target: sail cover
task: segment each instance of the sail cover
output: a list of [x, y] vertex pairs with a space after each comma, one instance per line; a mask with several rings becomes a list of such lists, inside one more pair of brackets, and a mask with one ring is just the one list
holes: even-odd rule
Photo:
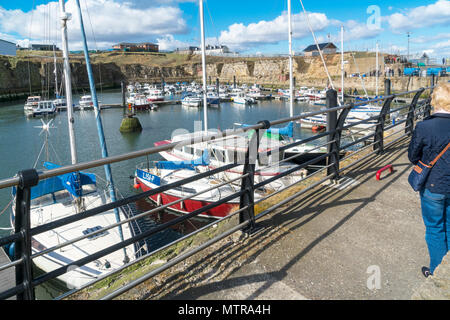
[[209, 155], [208, 150], [204, 149], [202, 157], [199, 158], [194, 160], [178, 161], [159, 161], [155, 164], [158, 169], [176, 170], [183, 169], [194, 170], [194, 167], [199, 166], [205, 166], [209, 165], [210, 160], [209, 159]]
[[[86, 185], [92, 184], [96, 185], [96, 178], [94, 174], [79, 172], [74, 172], [65, 174], [39, 181], [38, 185], [31, 188], [31, 200], [36, 198], [62, 190], [66, 190], [75, 197], [79, 197], [82, 196], [82, 190], [81, 186]], [[60, 166], [50, 162], [45, 162], [44, 167], [48, 169], [54, 169], [62, 166]], [[14, 196], [16, 193], [16, 188], [14, 187], [12, 192]]]
[[[63, 187], [71, 194], [76, 197], [82, 196], [82, 185], [96, 184], [96, 178], [94, 174], [79, 172], [72, 172], [66, 174], [60, 175], [56, 177], [60, 182]], [[45, 162], [44, 167], [48, 169], [54, 169], [62, 166], [49, 162]]]

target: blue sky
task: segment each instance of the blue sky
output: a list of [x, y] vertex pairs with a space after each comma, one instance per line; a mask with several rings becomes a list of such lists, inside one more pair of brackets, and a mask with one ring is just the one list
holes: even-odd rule
[[[340, 26], [345, 25], [345, 50], [373, 50], [377, 41], [384, 52], [406, 54], [408, 45], [406, 32], [411, 32], [410, 43], [410, 54], [420, 54], [426, 52], [437, 58], [450, 57], [450, 0], [437, 0], [425, 1], [411, 0], [381, 1], [355, 0], [325, 1], [302, 0], [315, 33], [320, 41], [327, 41], [328, 37], [340, 47], [339, 38]], [[198, 4], [197, 0], [81, 0], [90, 48], [110, 48], [113, 43], [124, 41], [146, 41], [157, 42], [162, 49], [170, 50], [179, 47], [190, 45], [199, 45], [200, 34]], [[274, 54], [282, 54], [287, 52], [287, 0], [205, 0], [205, 18], [207, 42], [213, 44], [224, 44], [230, 47], [233, 51], [251, 54], [259, 53]], [[0, 38], [23, 44], [41, 42], [47, 43], [58, 42], [60, 37], [57, 20], [58, 5], [56, 0], [0, 0]], [[293, 45], [295, 51], [300, 51], [314, 42], [299, 0], [292, 0], [294, 38]], [[67, 10], [74, 15], [69, 24], [70, 50], [81, 48], [80, 35], [75, 7], [75, 0], [68, 0], [66, 4]]]

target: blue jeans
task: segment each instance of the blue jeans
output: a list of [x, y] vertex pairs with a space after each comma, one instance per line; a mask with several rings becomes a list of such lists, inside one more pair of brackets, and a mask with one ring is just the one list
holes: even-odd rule
[[436, 267], [440, 264], [450, 247], [450, 194], [439, 194], [430, 192], [427, 188], [420, 192], [422, 212], [423, 220], [426, 228], [425, 239], [427, 244], [430, 257], [430, 272], [433, 273]]

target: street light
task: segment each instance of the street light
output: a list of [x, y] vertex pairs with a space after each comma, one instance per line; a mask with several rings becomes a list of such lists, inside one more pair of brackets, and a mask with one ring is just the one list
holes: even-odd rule
[[407, 31], [408, 43], [408, 47], [407, 51], [408, 49], [407, 56], [407, 61], [409, 61], [410, 49], [410, 34], [412, 33], [408, 32]]

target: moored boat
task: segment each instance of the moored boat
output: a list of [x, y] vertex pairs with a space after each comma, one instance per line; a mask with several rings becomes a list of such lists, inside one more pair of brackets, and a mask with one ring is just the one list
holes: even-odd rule
[[[157, 205], [166, 205], [176, 201], [166, 209], [179, 213], [184, 214], [193, 212], [222, 199], [236, 192], [237, 188], [229, 184], [223, 184], [225, 181], [212, 177], [206, 177], [166, 191], [156, 194], [150, 196], [149, 199]], [[198, 166], [204, 166], [209, 164], [208, 155], [207, 150], [199, 160], [173, 162], [169, 161], [157, 161], [154, 166], [150, 168], [144, 166], [135, 170], [135, 188], [140, 188], [143, 192], [153, 190], [168, 184], [177, 182], [184, 179], [195, 176], [198, 172], [195, 168]], [[239, 196], [237, 198], [212, 208], [198, 215], [204, 217], [221, 218], [226, 216], [239, 207]]]

